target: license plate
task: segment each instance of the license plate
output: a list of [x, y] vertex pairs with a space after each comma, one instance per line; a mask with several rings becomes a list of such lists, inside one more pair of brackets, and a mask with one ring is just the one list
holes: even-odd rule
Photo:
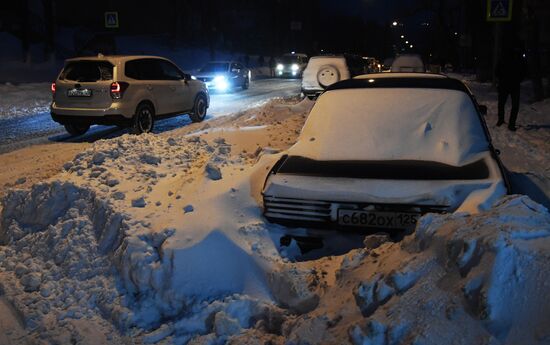
[[88, 89], [70, 89], [67, 91], [67, 95], [70, 97], [90, 97], [92, 94], [92, 90]]
[[338, 212], [338, 223], [341, 225], [363, 227], [383, 228], [396, 229], [402, 229], [413, 228], [416, 224], [421, 214], [413, 213], [391, 212], [368, 211], [339, 209]]

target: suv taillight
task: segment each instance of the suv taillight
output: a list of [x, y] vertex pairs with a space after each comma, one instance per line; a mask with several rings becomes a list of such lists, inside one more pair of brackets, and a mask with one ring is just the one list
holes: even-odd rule
[[113, 82], [110, 87], [110, 94], [113, 99], [121, 99], [129, 85], [128, 83], [124, 82]]
[[56, 89], [56, 84], [54, 81], [51, 85], [51, 91], [53, 95], [55, 95]]

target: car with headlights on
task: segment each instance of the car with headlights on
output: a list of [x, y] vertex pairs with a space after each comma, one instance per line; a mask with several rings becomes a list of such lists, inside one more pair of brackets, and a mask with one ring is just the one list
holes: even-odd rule
[[117, 56], [106, 56], [99, 54], [92, 57], [81, 57], [68, 59], [51, 88], [52, 93], [51, 114], [53, 120], [63, 125], [70, 135], [83, 135], [93, 124], [112, 125], [131, 128], [132, 132], [137, 134], [152, 131], [156, 119], [188, 113], [192, 121], [197, 122], [204, 120], [210, 101], [208, 91], [204, 83], [194, 79], [188, 74], [183, 72], [171, 61], [162, 57], [133, 55]]
[[276, 69], [275, 73], [277, 77], [286, 78], [300, 78], [308, 62], [308, 56], [305, 54], [295, 53], [293, 52], [282, 56], [277, 60]]
[[195, 77], [205, 83], [209, 90], [223, 93], [238, 88], [245, 90], [249, 88], [251, 77], [251, 71], [242, 64], [234, 61], [213, 61], [206, 64], [196, 73]]
[[470, 91], [461, 81], [440, 75], [413, 73], [380, 73], [366, 75], [332, 84], [319, 98], [309, 114], [297, 143], [285, 152], [274, 157], [261, 171], [269, 171], [262, 190], [264, 216], [270, 221], [295, 226], [377, 229], [412, 229], [423, 214], [461, 211], [475, 213], [488, 208], [510, 190], [505, 170], [492, 143], [482, 114], [487, 108], [478, 104]]

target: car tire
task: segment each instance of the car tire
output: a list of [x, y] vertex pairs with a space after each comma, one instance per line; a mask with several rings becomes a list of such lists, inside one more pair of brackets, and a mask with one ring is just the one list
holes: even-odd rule
[[77, 124], [72, 123], [68, 124], [65, 124], [64, 126], [66, 130], [70, 135], [75, 136], [79, 136], [84, 134], [89, 130], [90, 126], [89, 124]]
[[190, 117], [193, 122], [200, 122], [204, 120], [206, 116], [207, 108], [207, 103], [205, 97], [202, 95], [200, 95], [196, 97], [193, 109], [191, 113], [190, 112]]
[[340, 74], [338, 68], [332, 65], [325, 65], [321, 67], [320, 67], [318, 72], [317, 75], [317, 80], [320, 86], [324, 88], [326, 88], [335, 83], [339, 81], [340, 81]]
[[249, 87], [250, 82], [248, 78], [245, 78], [244, 82], [243, 83], [242, 88], [243, 90], [247, 90]]
[[154, 115], [155, 115], [153, 107], [147, 103], [141, 103], [137, 108], [133, 120], [130, 132], [137, 135], [144, 133], [148, 133], [152, 131], [154, 124]]

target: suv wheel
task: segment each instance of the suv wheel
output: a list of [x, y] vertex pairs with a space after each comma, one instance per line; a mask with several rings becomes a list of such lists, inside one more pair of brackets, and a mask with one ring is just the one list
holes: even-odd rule
[[207, 108], [207, 104], [205, 99], [204, 96], [200, 95], [196, 97], [192, 113], [190, 113], [190, 117], [193, 122], [200, 122], [204, 120], [206, 116]]
[[75, 136], [79, 136], [84, 134], [89, 130], [90, 126], [89, 124], [65, 124], [64, 126], [66, 130], [70, 135]]
[[145, 103], [139, 105], [137, 109], [133, 119], [133, 123], [131, 129], [131, 133], [135, 134], [148, 133], [152, 131], [154, 123], [154, 111], [151, 105]]

